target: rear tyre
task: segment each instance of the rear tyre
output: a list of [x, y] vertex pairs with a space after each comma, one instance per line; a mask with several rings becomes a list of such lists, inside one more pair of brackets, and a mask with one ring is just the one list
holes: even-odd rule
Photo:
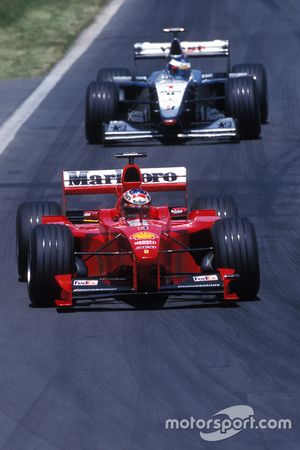
[[260, 111], [257, 90], [255, 82], [253, 78], [248, 76], [246, 77], [228, 78], [226, 85], [226, 110], [228, 115], [234, 117], [238, 122], [238, 126], [239, 134], [241, 139], [254, 139], [259, 137], [261, 129], [260, 120]]
[[228, 195], [217, 196], [211, 195], [204, 195], [195, 198], [192, 203], [191, 208], [192, 211], [196, 210], [200, 210], [211, 209], [216, 210], [218, 216], [222, 218], [234, 217], [238, 216], [238, 211], [237, 206], [232, 196]]
[[129, 69], [125, 68], [103, 68], [99, 70], [97, 77], [97, 82], [106, 81], [113, 81], [113, 77], [116, 76], [129, 76], [131, 77], [132, 75]]
[[234, 73], [246, 73], [250, 76], [254, 78], [257, 90], [260, 108], [261, 122], [266, 124], [268, 117], [268, 95], [267, 80], [267, 76], [266, 71], [263, 65], [258, 63], [253, 64], [240, 64], [233, 66], [232, 71]]
[[74, 238], [69, 228], [63, 225], [56, 224], [38, 225], [32, 230], [28, 264], [28, 292], [33, 306], [39, 307], [54, 306], [54, 300], [59, 297], [59, 288], [54, 278], [55, 275], [64, 274], [73, 274], [75, 266], [74, 247]]
[[19, 205], [16, 216], [16, 242], [17, 258], [18, 272], [20, 281], [26, 281], [27, 277], [27, 273], [28, 251], [31, 232], [36, 225], [41, 223], [41, 218], [44, 216], [51, 216], [62, 215], [62, 211], [60, 206], [57, 202], [52, 201], [48, 202], [25, 202]]
[[214, 264], [215, 268], [232, 268], [239, 274], [239, 278], [231, 282], [231, 289], [238, 294], [239, 298], [249, 299], [255, 298], [258, 292], [260, 284], [260, 276], [258, 252], [255, 230], [253, 226], [249, 220], [245, 218], [230, 218], [216, 221], [211, 231], [214, 250]]
[[85, 122], [85, 129], [87, 141], [91, 144], [98, 144], [102, 142], [103, 134], [103, 125], [116, 117], [118, 106], [118, 92], [116, 87], [113, 82], [107, 81], [103, 81], [99, 82], [91, 82], [88, 86], [86, 93]]

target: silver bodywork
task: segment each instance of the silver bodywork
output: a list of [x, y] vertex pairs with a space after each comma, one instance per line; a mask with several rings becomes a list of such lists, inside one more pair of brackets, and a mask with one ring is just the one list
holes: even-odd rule
[[[143, 76], [134, 78], [128, 77], [114, 77], [115, 82], [119, 89], [119, 98], [121, 102], [124, 97], [124, 91], [121, 87], [136, 86], [142, 88], [155, 90], [157, 97], [157, 110], [163, 127], [152, 123], [149, 114], [149, 109], [138, 107], [129, 111], [127, 120], [113, 120], [104, 126], [103, 141], [108, 142], [145, 140], [167, 138], [186, 139], [192, 138], [231, 140], [238, 139], [237, 125], [232, 117], [226, 117], [215, 109], [211, 113], [209, 118], [198, 120], [186, 126], [181, 123], [181, 115], [185, 107], [185, 102], [190, 88], [194, 89], [198, 86], [205, 86], [215, 82], [213, 73], [204, 75], [200, 70], [188, 70], [186, 77], [174, 76], [166, 69], [159, 71], [155, 71], [148, 77]], [[181, 48], [185, 55], [190, 57], [209, 56], [229, 56], [229, 42], [225, 40], [214, 40], [212, 41], [187, 41], [181, 42]], [[166, 42], [155, 43], [146, 42], [134, 44], [135, 59], [170, 57], [171, 44]], [[225, 83], [226, 79], [231, 74], [227, 73], [224, 79], [220, 78], [218, 82]], [[198, 116], [202, 117], [199, 111]], [[196, 108], [200, 108], [197, 103]], [[170, 29], [173, 31], [178, 29]]]
[[[147, 140], [155, 138], [160, 139], [165, 137], [165, 133], [161, 132], [154, 127], [148, 124], [144, 124], [142, 126], [124, 121], [111, 121], [105, 129], [105, 142], [127, 141], [140, 140]], [[234, 119], [226, 117], [226, 118], [217, 120], [200, 128], [193, 128], [185, 129], [175, 134], [174, 137], [181, 139], [199, 138], [208, 139], [220, 139], [224, 140], [237, 138], [237, 128]]]

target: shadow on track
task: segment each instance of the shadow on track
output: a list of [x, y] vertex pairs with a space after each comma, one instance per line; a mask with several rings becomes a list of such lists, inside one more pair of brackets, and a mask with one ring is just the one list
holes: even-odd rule
[[62, 314], [84, 312], [129, 312], [152, 311], [161, 311], [161, 312], [173, 310], [198, 309], [219, 308], [241, 308], [241, 303], [261, 301], [259, 297], [255, 299], [247, 300], [231, 301], [221, 302], [214, 299], [207, 299], [203, 300], [199, 299], [195, 300], [183, 300], [174, 298], [166, 301], [160, 302], [149, 301], [145, 303], [141, 303], [137, 301], [126, 301], [111, 300], [87, 302], [88, 301], [82, 302], [78, 301], [75, 307], [61, 307], [56, 309], [57, 313]]

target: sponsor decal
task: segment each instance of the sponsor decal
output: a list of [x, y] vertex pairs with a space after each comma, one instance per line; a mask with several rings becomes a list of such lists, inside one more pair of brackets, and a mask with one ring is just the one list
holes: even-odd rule
[[147, 245], [143, 246], [138, 246], [134, 249], [137, 251], [137, 250], [148, 249], [157, 249], [157, 244], [156, 246], [152, 245]]
[[190, 54], [191, 54], [196, 51], [201, 51], [205, 50], [206, 47], [204, 46], [199, 45], [197, 46], [189, 46], [186, 50], [187, 53]]
[[107, 288], [98, 288], [97, 291], [115, 291], [118, 289], [115, 287], [111, 287]]
[[157, 242], [154, 240], [142, 240], [134, 242], [134, 245], [153, 245], [157, 246]]
[[166, 95], [169, 96], [177, 94], [181, 94], [182, 92], [182, 90], [180, 89], [174, 90], [176, 89], [170, 88], [170, 86], [167, 87], [170, 89], [171, 89], [171, 91], [167, 89], [162, 89], [160, 90], [160, 94]]
[[121, 183], [122, 170], [119, 171], [108, 172], [102, 171], [72, 171], [63, 173], [65, 177], [64, 181], [66, 186], [79, 186], [108, 185]]
[[185, 212], [185, 209], [179, 208], [172, 208], [171, 211], [172, 214], [181, 214]]
[[133, 220], [127, 220], [127, 224], [131, 227], [135, 227], [139, 230], [148, 230], [149, 228], [149, 222], [146, 220], [135, 219]]
[[[140, 219], [135, 219], [133, 220], [127, 220], [127, 224], [131, 227], [137, 227], [139, 231], [140, 230], [149, 230], [148, 221], [142, 220], [142, 222], [141, 221]], [[142, 225], [140, 224], [142, 223]]]
[[141, 123], [145, 121], [144, 111], [133, 110], [128, 112], [128, 121]]
[[144, 172], [146, 173], [142, 173], [142, 178], [144, 183], [159, 182], [173, 182], [177, 181], [178, 175], [174, 172], [168, 171], [170, 172], [164, 172], [150, 173]]
[[125, 123], [116, 123], [112, 125], [112, 131], [126, 131], [127, 129], [127, 124]]
[[98, 214], [98, 211], [97, 210], [94, 210], [90, 211], [84, 211], [84, 217], [89, 217], [94, 216]]
[[160, 237], [156, 234], [152, 232], [146, 231], [142, 231], [134, 233], [130, 237], [130, 239], [143, 240], [156, 239]]
[[211, 274], [213, 275], [207, 275], [193, 276], [193, 280], [196, 282], [214, 281], [218, 281], [218, 276], [215, 274]]
[[207, 283], [209, 284], [205, 284], [201, 285], [202, 284], [196, 285], [178, 285], [177, 288], [182, 289], [189, 288], [193, 288], [197, 289], [203, 287], [203, 288], [214, 287], [220, 287], [220, 284], [218, 283]]
[[98, 280], [74, 280], [73, 285], [76, 286], [97, 286], [98, 284]]
[[149, 252], [149, 250], [145, 249], [144, 252], [144, 254], [148, 254]]
[[[83, 170], [79, 171], [64, 171], [64, 185], [67, 187], [105, 185], [115, 185], [121, 183], [122, 174], [122, 170]], [[163, 183], [186, 182], [186, 171], [185, 167], [176, 167], [174, 168], [165, 168], [145, 169], [141, 169], [142, 179], [142, 183]]]

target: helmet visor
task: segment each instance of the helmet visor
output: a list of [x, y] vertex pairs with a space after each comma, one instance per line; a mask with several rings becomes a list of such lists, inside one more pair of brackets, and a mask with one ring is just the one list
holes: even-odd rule
[[140, 206], [131, 204], [126, 202], [122, 205], [121, 209], [124, 216], [129, 219], [138, 218], [145, 218], [149, 216], [149, 209], [150, 209], [149, 205], [142, 205]]

